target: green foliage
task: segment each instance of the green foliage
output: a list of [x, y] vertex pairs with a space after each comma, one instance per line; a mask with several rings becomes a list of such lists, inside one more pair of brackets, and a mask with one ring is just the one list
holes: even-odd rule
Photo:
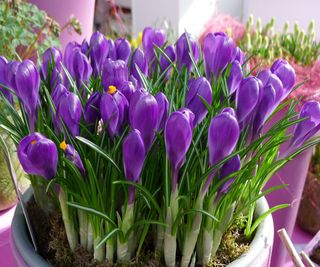
[[8, 1], [0, 1], [0, 55], [4, 56], [9, 60], [20, 58], [24, 59], [33, 57], [37, 57], [43, 53], [48, 47], [55, 46], [59, 46], [59, 38], [58, 40], [60, 29], [56, 22], [49, 18], [45, 12], [40, 10], [34, 5], [23, 1], [15, 4], [11, 3]]

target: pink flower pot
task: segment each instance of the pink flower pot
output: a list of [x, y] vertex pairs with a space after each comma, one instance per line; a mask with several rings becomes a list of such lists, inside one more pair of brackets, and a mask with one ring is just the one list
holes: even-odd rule
[[[290, 237], [293, 232], [300, 202], [312, 154], [312, 149], [308, 149], [287, 164], [270, 179], [265, 188], [266, 189], [279, 185], [288, 184], [288, 186], [271, 193], [267, 197], [268, 202], [271, 207], [286, 203], [290, 204], [290, 207], [278, 211], [273, 214], [274, 225], [275, 233], [271, 266], [283, 266], [287, 254], [286, 250], [277, 234], [277, 230], [281, 228], [285, 228]], [[281, 111], [275, 115], [266, 127], [267, 129], [284, 116], [285, 112]], [[286, 151], [287, 144], [283, 144], [280, 148], [280, 153]], [[294, 127], [288, 129], [289, 133], [293, 133]]]
[[91, 36], [93, 28], [94, 11], [95, 5], [95, 0], [54, 0], [56, 1], [48, 0], [29, 0], [29, 2], [35, 4], [41, 9], [45, 11], [48, 15], [54, 19], [63, 27], [69, 19], [71, 15], [74, 15], [80, 22], [82, 30], [82, 34], [80, 35], [73, 31], [69, 31], [65, 30], [61, 33], [60, 39], [62, 46], [62, 50], [63, 52], [68, 42], [73, 41], [80, 43], [85, 39], [89, 40]]

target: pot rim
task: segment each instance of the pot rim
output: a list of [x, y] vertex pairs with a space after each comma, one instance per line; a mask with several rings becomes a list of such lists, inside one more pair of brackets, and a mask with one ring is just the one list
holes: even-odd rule
[[[20, 204], [18, 204], [16, 208], [12, 222], [11, 230], [12, 244], [11, 243], [12, 248], [16, 250], [15, 256], [23, 260], [28, 266], [37, 267], [39, 266], [44, 267], [52, 267], [52, 265], [45, 260], [42, 256], [35, 252], [34, 248], [30, 240], [30, 238]], [[272, 216], [268, 215], [260, 224], [257, 229], [254, 238], [250, 244], [249, 251], [240, 256], [238, 259], [227, 265], [228, 267], [251, 266], [252, 260], [260, 257], [261, 252], [270, 246], [270, 251], [272, 248], [274, 233], [274, 228]], [[269, 206], [265, 197], [263, 197], [259, 199], [258, 198], [255, 212], [255, 216], [258, 216], [269, 210]], [[28, 189], [23, 198], [26, 202], [32, 197], [32, 189]], [[261, 239], [265, 239], [262, 242]], [[269, 256], [271, 256], [271, 252]]]

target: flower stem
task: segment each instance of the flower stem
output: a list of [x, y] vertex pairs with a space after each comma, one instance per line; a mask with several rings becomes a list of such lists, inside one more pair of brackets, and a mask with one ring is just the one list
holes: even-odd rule
[[74, 221], [73, 221], [71, 216], [70, 215], [70, 210], [68, 209], [67, 202], [67, 197], [63, 189], [61, 187], [59, 195], [59, 200], [61, 209], [62, 217], [64, 224], [68, 241], [70, 247], [72, 251], [75, 251], [75, 249], [79, 242], [79, 240], [77, 232], [75, 228]]
[[105, 245], [102, 245], [98, 247], [97, 246], [101, 240], [101, 236], [99, 235], [97, 235], [94, 239], [94, 259], [98, 261], [98, 262], [102, 262], [104, 260], [105, 256], [104, 253], [105, 255]]
[[90, 221], [88, 221], [88, 225], [87, 230], [88, 234], [87, 235], [87, 250], [90, 252], [94, 251], [93, 250], [93, 245], [94, 241], [93, 234], [93, 229], [92, 222]]
[[166, 221], [167, 227], [165, 231], [164, 240], [164, 254], [165, 262], [167, 267], [173, 267], [175, 266], [176, 256], [176, 233], [173, 232], [173, 224], [176, 218], [177, 218], [178, 210], [178, 197], [177, 199], [178, 194], [178, 190], [174, 190], [171, 196], [170, 206], [167, 208], [167, 212]]
[[79, 210], [78, 211], [79, 225], [80, 243], [83, 248], [87, 248], [87, 241], [88, 237], [87, 235], [88, 223], [87, 216], [83, 211]]
[[[190, 217], [192, 220], [192, 224], [191, 229], [187, 229], [187, 231], [185, 235], [184, 243], [183, 244], [182, 257], [180, 265], [182, 267], [188, 267], [190, 263], [197, 241], [200, 231], [200, 229], [202, 221], [202, 214], [198, 212], [195, 215]], [[201, 194], [200, 195], [197, 199], [195, 205], [195, 209], [197, 209], [202, 210], [203, 206], [203, 198]]]

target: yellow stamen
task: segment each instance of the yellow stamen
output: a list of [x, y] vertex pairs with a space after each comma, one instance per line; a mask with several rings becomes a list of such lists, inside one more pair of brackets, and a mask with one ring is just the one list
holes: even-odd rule
[[108, 93], [112, 95], [117, 91], [116, 87], [112, 85], [110, 85], [109, 88]]
[[67, 145], [65, 141], [64, 139], [64, 141], [60, 143], [60, 147], [64, 152], [67, 148]]
[[137, 38], [136, 40], [135, 38], [131, 40], [131, 45], [133, 48], [137, 48], [138, 47], [138, 43]]
[[143, 34], [144, 33], [140, 32], [138, 34], [138, 45], [141, 45], [142, 43], [142, 38]]
[[36, 140], [32, 140], [31, 143], [33, 146], [36, 142]]

